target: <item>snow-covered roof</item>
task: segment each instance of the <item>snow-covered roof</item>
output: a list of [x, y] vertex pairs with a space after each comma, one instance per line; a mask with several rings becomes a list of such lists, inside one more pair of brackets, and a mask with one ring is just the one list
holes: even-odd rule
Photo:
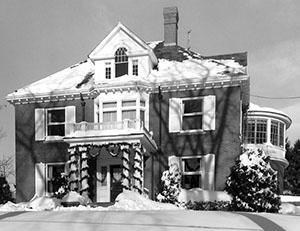
[[70, 92], [74, 93], [77, 92], [81, 92], [88, 89], [93, 85], [94, 65], [88, 58], [88, 60], [78, 63], [70, 67], [64, 69], [58, 72], [24, 87], [19, 89], [12, 93], [7, 96], [7, 98], [30, 97], [35, 97], [48, 94], [48, 95], [60, 93], [65, 93]]
[[292, 121], [289, 116], [285, 113], [279, 110], [273, 108], [267, 107], [262, 107], [253, 103], [250, 103], [248, 111], [248, 116], [255, 115], [266, 115], [271, 116], [282, 119], [286, 123], [287, 127], [287, 128], [291, 125]]
[[[158, 59], [158, 65], [151, 72], [148, 76], [140, 76], [126, 75], [120, 78], [107, 80], [103, 80], [100, 84], [103, 86], [120, 86], [124, 83], [128, 84], [132, 83], [135, 84], [142, 83], [152, 87], [158, 84], [163, 85], [165, 82], [167, 85], [183, 83], [209, 83], [236, 80], [248, 80], [246, 62], [246, 53], [205, 57], [199, 54], [178, 46], [163, 46], [163, 42], [155, 41], [146, 44], [151, 48]], [[95, 87], [99, 86], [99, 84], [95, 85], [94, 81], [95, 65], [89, 58], [87, 60], [76, 64], [18, 90], [8, 95], [7, 100], [11, 101], [19, 99], [47, 96], [69, 94], [87, 92]], [[239, 56], [239, 59], [234, 59]]]

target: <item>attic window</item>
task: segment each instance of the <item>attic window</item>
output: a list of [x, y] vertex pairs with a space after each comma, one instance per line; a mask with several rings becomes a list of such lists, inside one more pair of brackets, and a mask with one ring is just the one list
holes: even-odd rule
[[128, 57], [126, 53], [127, 51], [127, 49], [123, 47], [120, 48], [119, 47], [115, 53], [115, 73], [116, 73], [115, 77], [119, 77], [124, 75], [127, 74], [128, 74]]

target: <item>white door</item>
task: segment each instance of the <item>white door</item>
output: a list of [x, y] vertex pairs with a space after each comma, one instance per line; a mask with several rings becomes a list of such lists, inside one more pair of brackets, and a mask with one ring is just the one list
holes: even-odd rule
[[98, 161], [97, 166], [97, 193], [97, 202], [110, 202], [110, 176], [109, 165], [101, 165]]

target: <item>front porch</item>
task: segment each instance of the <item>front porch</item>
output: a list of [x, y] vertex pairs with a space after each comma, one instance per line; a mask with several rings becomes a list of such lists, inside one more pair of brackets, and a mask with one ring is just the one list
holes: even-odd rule
[[64, 141], [70, 144], [68, 151], [69, 155], [68, 167], [69, 165], [69, 187], [71, 191], [76, 191], [85, 197], [89, 197], [94, 202], [113, 202], [117, 196], [124, 189], [136, 191], [141, 194], [145, 193], [149, 190], [145, 185], [145, 177], [152, 177], [146, 175], [144, 169], [146, 162], [157, 149], [157, 147], [151, 135], [145, 128], [141, 122], [137, 120], [123, 120], [122, 122], [114, 123], [91, 123], [83, 122], [71, 125], [73, 129], [69, 136], [64, 137]]

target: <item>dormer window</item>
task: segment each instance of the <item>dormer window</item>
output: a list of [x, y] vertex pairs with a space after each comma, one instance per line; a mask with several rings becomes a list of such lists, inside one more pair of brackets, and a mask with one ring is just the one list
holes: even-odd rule
[[127, 49], [123, 47], [120, 48], [119, 47], [115, 53], [115, 76], [116, 78], [122, 76], [126, 74], [128, 74], [128, 57], [126, 53], [127, 51]]
[[132, 69], [133, 73], [132, 74], [136, 76], [138, 76], [138, 60], [133, 60], [132, 65]]

